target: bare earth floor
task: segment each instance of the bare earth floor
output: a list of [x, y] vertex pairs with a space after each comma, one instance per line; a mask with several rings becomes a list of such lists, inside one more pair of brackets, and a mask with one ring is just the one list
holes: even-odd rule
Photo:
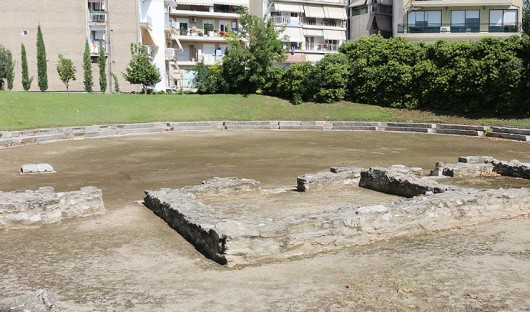
[[[529, 311], [530, 304], [530, 216], [418, 236], [398, 238], [365, 246], [347, 248], [338, 252], [306, 256], [287, 261], [265, 263], [234, 269], [221, 266], [205, 258], [148, 209], [133, 202], [143, 198], [143, 190], [190, 185], [215, 176], [234, 176], [260, 180], [264, 188], [295, 188], [296, 176], [309, 172], [323, 171], [334, 165], [353, 165], [363, 167], [401, 164], [431, 169], [436, 161], [453, 162], [461, 155], [487, 155], [500, 159], [530, 162], [530, 144], [524, 143], [446, 136], [368, 132], [324, 132], [222, 131], [216, 132], [174, 133], [62, 142], [0, 150], [0, 190], [35, 189], [41, 186], [53, 186], [59, 191], [73, 190], [86, 185], [95, 185], [103, 190], [108, 213], [102, 216], [79, 219], [33, 228], [0, 232], [0, 299], [45, 287], [57, 301], [59, 311], [427, 311]], [[51, 163], [58, 173], [39, 175], [19, 175], [19, 168], [23, 163]], [[348, 202], [348, 191], [335, 198], [321, 197], [314, 201], [315, 207], [329, 200]], [[250, 200], [250, 214], [260, 214], [258, 202]], [[245, 204], [236, 213], [244, 214]], [[268, 215], [284, 214], [271, 210]], [[374, 200], [368, 194], [363, 200]], [[385, 202], [392, 197], [381, 197]]]

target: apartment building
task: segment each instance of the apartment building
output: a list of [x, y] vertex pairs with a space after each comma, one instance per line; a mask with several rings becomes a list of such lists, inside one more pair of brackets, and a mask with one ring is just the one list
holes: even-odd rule
[[396, 9], [394, 13], [394, 35], [403, 37], [409, 40], [431, 42], [441, 39], [458, 40], [477, 40], [487, 35], [504, 38], [514, 35], [521, 35], [522, 10], [522, 0], [394, 0], [394, 5]]
[[369, 36], [375, 34], [380, 34], [387, 39], [393, 36], [393, 0], [349, 0], [347, 11], [349, 24], [348, 33], [348, 38], [355, 39], [364, 36]]
[[163, 78], [161, 82], [155, 86], [155, 90], [179, 90], [183, 88], [192, 88], [195, 74], [194, 69], [198, 62], [202, 61], [207, 65], [212, 65], [221, 61], [227, 49], [226, 34], [230, 31], [238, 31], [240, 16], [238, 7], [249, 7], [249, 0], [143, 0], [141, 4], [140, 17], [140, 23], [142, 43], [148, 46], [154, 64], [158, 67]]
[[[35, 77], [31, 90], [37, 90], [36, 37], [38, 24], [42, 29], [47, 52], [48, 66], [48, 82], [50, 91], [64, 91], [65, 88], [56, 71], [56, 65], [58, 61], [58, 53], [72, 59], [77, 69], [77, 80], [70, 83], [70, 91], [84, 91], [82, 66], [85, 41], [88, 39], [93, 61], [94, 90], [99, 91], [97, 61], [97, 54], [100, 40], [102, 41], [108, 60], [107, 74], [111, 70], [117, 77], [123, 90], [128, 91], [138, 90], [138, 87], [131, 85], [124, 80], [122, 75], [130, 59], [130, 44], [138, 41], [138, 3], [133, 1], [93, 0], [42, 0], [38, 1], [24, 0], [2, 0], [2, 18], [0, 18], [0, 44], [11, 50], [16, 61], [14, 90], [22, 90], [21, 79], [21, 43], [25, 45], [27, 51], [29, 75]], [[109, 75], [108, 79], [110, 88], [112, 81]]]
[[250, 12], [255, 15], [273, 19], [276, 26], [284, 28], [280, 37], [287, 52], [290, 51], [286, 63], [306, 61], [317, 61], [324, 57], [325, 54], [336, 52], [341, 44], [346, 40], [346, 26], [347, 22], [346, 7], [346, 0], [258, 0], [253, 0], [250, 4]]

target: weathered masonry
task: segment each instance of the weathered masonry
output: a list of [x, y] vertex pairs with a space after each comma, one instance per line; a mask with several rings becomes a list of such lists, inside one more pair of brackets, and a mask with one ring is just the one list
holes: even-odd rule
[[330, 207], [323, 212], [294, 215], [282, 219], [245, 217], [233, 218], [200, 201], [203, 194], [239, 196], [250, 193], [263, 194], [259, 182], [251, 179], [217, 178], [205, 181], [200, 185], [176, 189], [163, 189], [156, 191], [146, 191], [144, 203], [206, 256], [221, 264], [235, 265], [252, 263], [266, 259], [278, 259], [336, 249], [386, 239], [400, 235], [414, 234], [468, 225], [530, 213], [530, 188], [494, 189], [471, 189], [437, 183], [440, 175], [449, 176], [456, 174], [480, 176], [494, 173], [528, 179], [530, 164], [513, 161], [509, 162], [499, 161], [489, 157], [461, 157], [458, 164], [446, 165], [438, 163], [429, 177], [421, 176], [421, 168], [410, 168], [403, 166], [394, 166], [387, 168], [334, 167], [330, 173], [307, 174], [298, 178], [298, 191], [322, 189], [339, 184], [364, 187], [377, 191], [399, 195], [406, 198], [392, 202], [366, 206]]

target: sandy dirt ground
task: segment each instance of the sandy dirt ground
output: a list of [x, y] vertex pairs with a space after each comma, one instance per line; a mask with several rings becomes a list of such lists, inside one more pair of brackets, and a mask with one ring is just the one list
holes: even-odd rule
[[[530, 216], [410, 237], [402, 237], [369, 245], [346, 248], [337, 252], [308, 255], [286, 261], [271, 262], [231, 269], [208, 260], [148, 209], [133, 202], [142, 199], [144, 189], [190, 185], [215, 176], [235, 176], [260, 180], [265, 188], [294, 188], [297, 176], [305, 173], [326, 170], [332, 165], [381, 166], [400, 164], [431, 169], [436, 161], [453, 162], [461, 155], [489, 155], [498, 159], [530, 161], [530, 144], [524, 143], [446, 136], [365, 132], [282, 132], [264, 131], [176, 133], [61, 142], [0, 150], [0, 190], [33, 189], [43, 186], [53, 186], [59, 191], [66, 191], [89, 185], [101, 187], [108, 211], [105, 215], [65, 221], [61, 223], [0, 232], [0, 299], [44, 287], [57, 302], [57, 311], [424, 311], [530, 311]], [[58, 173], [41, 175], [19, 175], [19, 168], [23, 163], [51, 163]]]

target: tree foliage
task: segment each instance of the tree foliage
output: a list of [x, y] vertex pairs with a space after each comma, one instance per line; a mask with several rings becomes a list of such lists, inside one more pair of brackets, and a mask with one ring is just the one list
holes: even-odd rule
[[250, 93], [261, 92], [265, 85], [267, 75], [274, 62], [285, 60], [286, 56], [278, 36], [282, 29], [276, 29], [272, 20], [264, 20], [254, 15], [248, 13], [248, 9], [241, 9], [240, 28], [237, 33], [230, 31], [227, 36], [228, 49], [223, 59], [222, 74], [225, 79], [228, 83], [230, 92], [237, 93]]
[[9, 80], [9, 72], [11, 69], [13, 65], [12, 55], [10, 51], [1, 45], [0, 46], [0, 90], [3, 90], [5, 86], [5, 80]]
[[93, 83], [92, 64], [89, 46], [88, 42], [88, 38], [85, 42], [85, 47], [83, 55], [83, 75], [84, 79], [83, 82], [85, 91], [91, 93], [93, 90]]
[[142, 45], [135, 44], [131, 44], [131, 52], [132, 58], [127, 67], [126, 71], [123, 75], [125, 80], [132, 84], [141, 84], [142, 86], [143, 92], [147, 94], [148, 90], [148, 87], [153, 85], [161, 81], [161, 77], [157, 67], [150, 62], [150, 58], [147, 51], [146, 47]]
[[112, 72], [112, 76], [114, 84], [114, 90], [116, 93], [120, 93], [120, 87], [119, 82], [117, 76], [113, 73]]
[[31, 88], [32, 80], [33, 82], [33, 77], [29, 77], [28, 67], [26, 49], [24, 45], [25, 44], [21, 44], [21, 58], [22, 78], [22, 82], [23, 88], [26, 92], [27, 91]]
[[8, 90], [12, 90], [14, 86], [15, 71], [15, 63], [16, 63], [11, 52], [11, 51], [8, 50], [7, 54], [8, 62], [8, 66], [6, 75], [7, 85]]
[[48, 88], [47, 67], [46, 50], [43, 37], [42, 32], [40, 25], [38, 27], [36, 44], [37, 50], [37, 73], [38, 83], [39, 89], [43, 92], [47, 90]]
[[76, 80], [76, 76], [75, 75], [77, 71], [71, 59], [64, 58], [63, 55], [60, 54], [58, 55], [59, 61], [56, 68], [58, 73], [61, 80], [65, 85], [67, 90], [68, 93], [69, 91], [69, 84], [71, 80], [75, 81]]
[[228, 84], [224, 78], [221, 73], [221, 65], [217, 64], [212, 66], [205, 65], [203, 61], [199, 61], [195, 67], [196, 75], [194, 79], [194, 83], [197, 89], [197, 92], [201, 94], [207, 94], [224, 93], [228, 92]]
[[522, 15], [522, 31], [524, 35], [530, 36], [530, 0], [523, 0]]
[[102, 41], [100, 38], [99, 43], [98, 63], [99, 71], [99, 80], [100, 92], [105, 93], [107, 89], [106, 65], [106, 58], [104, 46]]

